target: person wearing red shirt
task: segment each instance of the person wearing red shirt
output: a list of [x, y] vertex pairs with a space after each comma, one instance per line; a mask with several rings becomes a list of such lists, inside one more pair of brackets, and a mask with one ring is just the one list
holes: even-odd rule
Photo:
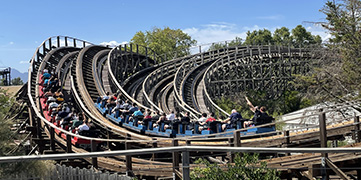
[[[212, 112], [211, 111], [209, 118], [207, 119], [205, 124], [207, 124], [211, 122], [216, 121], [215, 116], [216, 115]], [[208, 125], [208, 130], [210, 130], [210, 128]]]

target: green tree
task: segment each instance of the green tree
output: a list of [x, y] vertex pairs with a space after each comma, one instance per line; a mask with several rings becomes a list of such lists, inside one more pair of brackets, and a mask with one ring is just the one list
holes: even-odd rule
[[260, 44], [267, 45], [270, 43], [273, 44], [273, 40], [271, 31], [267, 30], [268, 29], [265, 29], [261, 30], [255, 30], [251, 32], [249, 31], [247, 32], [247, 36], [245, 41], [244, 44], [249, 45], [256, 45]]
[[235, 38], [235, 39], [230, 42], [220, 43], [213, 43], [210, 47], [209, 49], [210, 51], [219, 49], [223, 49], [227, 47], [237, 46], [242, 45], [242, 38], [238, 37]]
[[167, 27], [163, 29], [159, 28], [153, 28], [153, 30], [144, 32], [140, 31], [135, 34], [131, 40], [131, 43], [133, 43], [151, 48], [156, 54], [166, 58], [166, 61], [177, 57], [181, 57], [190, 54], [190, 47], [196, 44], [196, 40], [192, 39], [190, 36], [179, 29], [171, 29]]
[[342, 79], [344, 80], [343, 85], [349, 89], [353, 89], [360, 88], [361, 84], [361, 0], [345, 0], [340, 3], [336, 3], [335, 1], [328, 1], [320, 11], [326, 15], [326, 22], [322, 23], [322, 26], [329, 31], [332, 36], [329, 41], [331, 42], [330, 47], [336, 49], [340, 50], [342, 57], [342, 61], [341, 65], [342, 69]]
[[19, 77], [12, 79], [11, 82], [12, 85], [22, 85], [25, 83], [20, 79], [22, 78]]
[[263, 161], [259, 161], [258, 154], [251, 155], [246, 153], [241, 156], [238, 154], [236, 154], [235, 159], [235, 164], [229, 164], [225, 167], [221, 166], [217, 164], [212, 164], [208, 161], [203, 159], [198, 159], [195, 163], [199, 165], [194, 168], [190, 175], [191, 175], [191, 179], [196, 180], [206, 180], [210, 179], [214, 180], [235, 179], [241, 179], [264, 180], [275, 180], [280, 179], [276, 170], [267, 168], [267, 164]]
[[289, 45], [292, 41], [291, 35], [288, 28], [284, 27], [280, 27], [282, 28], [278, 28], [274, 31], [273, 35], [273, 39], [275, 43], [275, 44], [282, 45]]
[[306, 46], [312, 44], [320, 44], [322, 41], [321, 37], [318, 35], [312, 35], [310, 31], [309, 33], [302, 25], [299, 25], [292, 29], [292, 33], [293, 45], [297, 47], [302, 46]]

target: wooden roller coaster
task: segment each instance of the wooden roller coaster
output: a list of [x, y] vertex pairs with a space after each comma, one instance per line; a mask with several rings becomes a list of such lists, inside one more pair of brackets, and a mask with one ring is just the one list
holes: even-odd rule
[[[29, 122], [30, 126], [26, 129], [32, 132], [32, 141], [39, 144], [38, 148], [40, 153], [53, 153], [68, 152], [81, 153], [99, 151], [108, 151], [177, 146], [217, 146], [240, 147], [327, 147], [327, 141], [337, 141], [349, 136], [353, 138], [356, 143], [347, 147], [359, 147], [361, 138], [359, 116], [348, 116], [341, 119], [327, 117], [331, 113], [359, 106], [360, 101], [350, 101], [346, 103], [336, 104], [326, 108], [313, 110], [313, 114], [300, 117], [300, 118], [317, 117], [319, 123], [309, 127], [281, 131], [277, 130], [264, 130], [277, 124], [300, 119], [294, 118], [248, 128], [238, 126], [225, 132], [205, 130], [200, 134], [190, 130], [181, 124], [175, 129], [162, 130], [151, 125], [143, 125], [128, 121], [126, 117], [121, 118], [104, 110], [101, 104], [96, 103], [98, 97], [108, 93], [122, 93], [122, 98], [132, 103], [136, 103], [139, 107], [167, 113], [174, 109], [180, 112], [189, 111], [192, 119], [196, 119], [202, 112], [214, 112], [228, 116], [230, 115], [214, 103], [215, 98], [250, 89], [267, 91], [269, 97], [279, 97], [283, 91], [285, 82], [291, 79], [293, 74], [307, 73], [312, 66], [327, 58], [333, 58], [325, 47], [312, 47], [296, 48], [277, 46], [240, 46], [198, 53], [165, 61], [148, 48], [133, 44], [121, 45], [112, 49], [108, 47], [96, 45], [79, 39], [63, 36], [56, 36], [45, 40], [37, 49], [31, 61], [28, 82], [17, 95], [28, 104]], [[86, 117], [96, 126], [98, 133], [96, 138], [72, 133], [59, 127], [49, 114], [48, 110], [44, 110], [43, 87], [40, 83], [44, 69], [52, 69], [59, 81], [66, 100], [70, 106], [85, 113]], [[85, 158], [83, 164], [91, 164], [97, 168], [120, 172], [126, 172], [130, 175], [146, 177], [156, 177], [183, 176], [179, 170], [179, 154], [172, 152], [160, 154], [90, 158]], [[266, 160], [269, 167], [278, 169], [284, 177], [312, 178], [321, 175], [313, 167], [321, 167], [326, 153], [319, 154], [315, 153], [310, 154], [292, 155], [288, 153], [265, 153], [270, 159]], [[348, 167], [345, 171], [351, 178], [356, 170], [356, 177], [361, 178], [360, 169], [350, 167], [359, 167], [360, 153], [329, 154], [327, 161], [336, 167]], [[220, 157], [223, 162], [232, 162], [232, 154], [215, 152], [191, 152], [190, 156], [200, 156]]]

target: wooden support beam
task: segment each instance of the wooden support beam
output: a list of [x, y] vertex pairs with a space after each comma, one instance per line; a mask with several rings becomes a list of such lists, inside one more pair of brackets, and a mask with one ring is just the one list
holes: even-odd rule
[[[285, 142], [284, 147], [288, 147], [288, 146], [290, 143], [290, 134], [288, 130], [286, 131], [284, 131]], [[290, 153], [286, 153], [285, 152], [286, 156], [290, 156]]]
[[326, 162], [327, 165], [339, 176], [344, 180], [350, 180], [350, 178], [348, 178], [346, 174], [333, 163], [329, 158], [325, 158]]
[[[158, 146], [157, 142], [155, 141], [156, 139], [157, 138], [153, 138], [154, 142], [152, 144], [152, 148], [157, 148]], [[152, 156], [153, 161], [155, 161], [156, 157], [157, 159], [157, 154], [155, 153], [153, 153]]]
[[[234, 153], [230, 152], [227, 152], [227, 156], [229, 157], [229, 163], [233, 163], [234, 161]], [[234, 146], [233, 142], [233, 138], [228, 138], [228, 143], [230, 147], [233, 147]]]
[[66, 136], [67, 146], [67, 151], [65, 152], [70, 153], [72, 152], [72, 146], [71, 139], [72, 141], [71, 135], [67, 134]]
[[36, 124], [37, 128], [37, 138], [41, 139], [42, 138], [41, 123], [41, 122], [40, 118], [36, 117], [36, 122], [37, 120]]
[[[126, 172], [127, 176], [133, 176], [132, 167], [132, 157], [131, 155], [127, 155], [126, 158]], [[131, 143], [127, 142], [125, 144], [125, 150], [127, 150], [131, 149]]]
[[359, 121], [360, 123], [359, 116], [355, 116], [354, 119], [354, 123], [358, 123], [355, 127], [355, 139], [356, 143], [357, 143], [361, 142], [361, 135], [360, 126]]
[[[322, 109], [320, 109], [319, 119], [319, 123], [320, 137], [321, 148], [326, 148], [327, 146], [327, 138], [326, 121], [326, 115], [323, 111], [322, 113]], [[324, 180], [328, 180], [329, 178], [326, 168], [327, 168], [326, 157], [327, 159], [328, 155], [327, 153], [321, 153], [321, 171], [322, 179]]]
[[54, 128], [52, 127], [50, 127], [50, 140], [51, 150], [53, 151], [57, 150], [55, 148], [55, 135]]
[[235, 131], [233, 135], [234, 135], [234, 138], [233, 141], [234, 139], [233, 143], [235, 147], [241, 147], [241, 146], [240, 131]]
[[[91, 140], [91, 152], [96, 152], [97, 150], [97, 145], [95, 140]], [[94, 168], [98, 168], [98, 166], [97, 157], [92, 157], [92, 164]]]
[[182, 160], [183, 176], [183, 180], [190, 180], [190, 168], [189, 166], [190, 162], [189, 151], [183, 151], [182, 154]]
[[313, 179], [314, 175], [314, 168], [313, 164], [309, 164], [308, 167], [308, 177], [309, 179]]
[[[173, 152], [172, 155], [172, 161], [173, 167], [174, 179], [179, 180], [182, 178], [177, 175], [177, 171], [179, 171], [179, 152]], [[178, 140], [174, 139], [172, 141], [172, 145], [174, 146], [178, 146], [179, 144], [178, 145]]]

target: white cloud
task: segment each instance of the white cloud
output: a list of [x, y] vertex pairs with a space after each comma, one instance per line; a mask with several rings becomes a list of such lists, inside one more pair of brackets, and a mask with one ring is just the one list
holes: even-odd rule
[[306, 27], [307, 31], [311, 32], [312, 35], [319, 35], [322, 39], [323, 41], [327, 41], [330, 37], [331, 39], [331, 34], [326, 31], [326, 30], [319, 26], [313, 25], [315, 26], [310, 26]]
[[21, 61], [18, 63], [23, 64], [28, 64], [30, 62], [28, 61]]
[[11, 45], [13, 45], [15, 43], [11, 41], [11, 42], [8, 43]]
[[203, 25], [199, 28], [193, 27], [182, 30], [193, 38], [197, 40], [198, 44], [204, 44], [223, 41], [232, 40], [236, 37], [240, 37], [244, 39], [246, 37], [246, 33], [241, 31], [237, 28], [235, 24], [225, 23], [226, 22], [222, 22], [218, 23], [214, 23], [205, 25]]
[[125, 41], [120, 43], [116, 41], [111, 41], [107, 42], [103, 42], [99, 44], [102, 45], [107, 46], [107, 45], [111, 47], [115, 47], [118, 46], [122, 44], [126, 44], [129, 42]]

